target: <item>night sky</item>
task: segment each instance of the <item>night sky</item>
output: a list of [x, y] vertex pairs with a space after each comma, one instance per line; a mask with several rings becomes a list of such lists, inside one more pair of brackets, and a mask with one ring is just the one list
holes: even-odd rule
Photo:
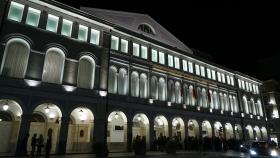
[[[262, 4], [246, 3], [236, 0], [208, 2], [190, 1], [181, 0], [173, 1], [162, 0], [157, 4], [152, 2], [152, 0], [140, 0], [142, 1], [132, 0], [128, 1], [124, 0], [107, 1], [103, 0], [57, 0], [77, 8], [83, 6], [106, 9], [132, 12], [148, 14], [164, 27], [177, 37], [190, 48], [194, 48], [212, 56], [214, 62], [257, 78], [263, 80], [269, 79], [277, 76], [280, 73], [265, 75], [272, 64], [278, 66], [278, 68], [272, 67], [279, 72], [280, 55], [280, 11], [277, 5], [269, 4]], [[266, 58], [271, 58], [274, 60], [266, 60]]]

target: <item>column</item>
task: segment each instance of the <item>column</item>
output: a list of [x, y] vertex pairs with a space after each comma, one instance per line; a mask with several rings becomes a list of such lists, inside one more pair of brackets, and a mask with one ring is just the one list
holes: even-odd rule
[[27, 145], [29, 144], [27, 144], [29, 136], [30, 125], [32, 117], [32, 114], [23, 114], [21, 117], [21, 122], [19, 132], [17, 145], [16, 150], [16, 156], [23, 156], [27, 154]]
[[66, 152], [67, 139], [68, 135], [68, 129], [69, 125], [70, 117], [62, 117], [61, 120], [60, 127], [59, 140], [57, 153], [60, 154], [65, 154]]
[[150, 149], [151, 151], [155, 150], [154, 146], [152, 145], [154, 145], [154, 141], [156, 138], [155, 139], [156, 135], [155, 137], [154, 126], [154, 120], [151, 120], [149, 123], [149, 127], [150, 141]]
[[132, 151], [132, 124], [134, 124], [130, 121], [128, 121], [127, 124], [127, 151], [130, 152]]

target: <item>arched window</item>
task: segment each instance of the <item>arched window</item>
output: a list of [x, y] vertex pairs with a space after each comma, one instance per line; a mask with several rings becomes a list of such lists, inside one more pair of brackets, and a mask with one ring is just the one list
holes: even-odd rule
[[238, 113], [239, 112], [239, 108], [237, 100], [235, 96], [233, 96], [234, 108], [235, 113]]
[[252, 111], [253, 115], [256, 115], [256, 111], [254, 99], [252, 97], [251, 99], [251, 103]]
[[224, 109], [225, 111], [229, 111], [230, 110], [229, 107], [229, 103], [227, 94], [224, 93]]
[[184, 93], [183, 94], [183, 98], [184, 104], [189, 105], [190, 105], [190, 96], [189, 89], [187, 84], [184, 84], [183, 87]]
[[215, 109], [219, 109], [219, 102], [218, 95], [216, 91], [214, 91], [213, 94], [213, 100]]
[[190, 105], [195, 106], [195, 99], [194, 94], [194, 90], [192, 85], [190, 85], [189, 88], [189, 92], [190, 96], [189, 94], [190, 101]]
[[210, 108], [212, 109], [216, 108], [214, 106], [214, 102], [213, 91], [211, 90], [209, 90], [210, 100]]
[[181, 102], [181, 85], [178, 81], [176, 82], [175, 83], [175, 102], [178, 104], [182, 103]]
[[202, 105], [205, 109], [206, 108], [208, 107], [207, 96], [205, 88], [202, 88], [202, 96], [201, 94], [202, 98]]
[[168, 83], [168, 101], [169, 101], [173, 103], [175, 102], [175, 91], [174, 82], [171, 80], [169, 80]]
[[81, 88], [92, 89], [93, 89], [94, 85], [95, 73], [95, 62], [93, 58], [89, 56], [82, 56], [79, 61], [78, 72], [77, 86]]
[[159, 78], [159, 100], [161, 101], [165, 101], [166, 99], [166, 84], [164, 78], [160, 77], [162, 78]]
[[30, 52], [30, 47], [28, 43], [24, 40], [19, 38], [15, 38], [8, 41], [5, 48], [3, 57], [2, 62], [0, 74], [6, 76], [17, 78], [24, 78], [26, 73], [27, 66]]
[[202, 107], [202, 95], [201, 88], [199, 87], [197, 87], [197, 96], [198, 106], [201, 107]]
[[63, 51], [61, 49], [57, 48], [51, 48], [46, 51], [46, 53], [44, 63], [43, 73], [42, 77], [42, 81], [50, 83], [59, 84], [63, 83], [62, 82], [64, 69], [65, 58], [65, 55]]
[[233, 112], [234, 112], [234, 104], [232, 95], [229, 95], [230, 111]]
[[140, 75], [140, 98], [147, 98], [148, 88], [148, 82], [147, 75], [143, 73]]
[[263, 115], [262, 105], [260, 100], [258, 100], [257, 103], [259, 111], [260, 116], [264, 116]]
[[157, 77], [156, 76], [152, 76], [151, 79], [151, 98], [157, 100], [158, 98], [158, 84]]
[[220, 100], [220, 104], [221, 110], [225, 110], [224, 105], [224, 101], [223, 94], [221, 93], [219, 93]]
[[117, 92], [117, 82], [118, 78], [117, 75], [117, 71], [116, 67], [112, 66], [110, 66], [109, 71], [108, 86], [108, 92], [111, 93], [116, 94]]
[[246, 96], [243, 96], [243, 102], [244, 112], [247, 114], [249, 114], [248, 104]]
[[131, 96], [136, 97], [140, 96], [139, 95], [139, 77], [138, 72], [134, 71], [131, 73], [131, 88], [130, 86], [131, 90]]
[[138, 29], [142, 31], [143, 32], [150, 34], [155, 35], [155, 32], [153, 28], [147, 24], [140, 24], [138, 27]]
[[127, 94], [127, 90], [128, 86], [127, 87], [128, 83], [128, 78], [126, 69], [122, 68], [119, 70], [118, 77], [118, 94], [122, 95], [126, 95]]

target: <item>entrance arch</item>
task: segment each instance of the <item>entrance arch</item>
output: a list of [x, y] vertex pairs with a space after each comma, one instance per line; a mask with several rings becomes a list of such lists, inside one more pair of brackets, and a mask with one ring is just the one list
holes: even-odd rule
[[23, 112], [20, 106], [16, 101], [12, 100], [5, 99], [1, 99], [0, 102], [0, 149], [0, 153], [13, 153], [15, 152], [17, 143], [20, 125], [21, 121], [21, 117]]
[[94, 116], [91, 110], [85, 107], [77, 107], [71, 112], [70, 116], [70, 120], [68, 128], [68, 134], [66, 150], [67, 153], [85, 153], [92, 152], [93, 140], [94, 120]]
[[191, 137], [197, 137], [198, 139], [199, 135], [199, 125], [197, 121], [196, 120], [192, 120], [192, 119], [188, 121], [188, 136]]
[[223, 140], [224, 136], [223, 129], [224, 131], [222, 124], [219, 122], [215, 122], [214, 127], [214, 129], [215, 137], [222, 138]]
[[109, 117], [108, 115], [107, 138], [108, 148], [110, 152], [122, 152], [126, 151], [127, 141], [127, 118], [125, 114], [121, 111], [114, 111], [110, 113]]
[[185, 127], [183, 119], [179, 117], [175, 117], [172, 121], [172, 136], [175, 137], [179, 140], [180, 144], [183, 144], [183, 142], [185, 138]]
[[254, 140], [254, 136], [253, 129], [251, 125], [247, 125], [246, 127], [246, 131], [247, 137], [249, 140]]
[[233, 139], [234, 139], [233, 127], [232, 126], [230, 123], [226, 123], [225, 126], [226, 140]]
[[32, 138], [36, 133], [37, 137], [37, 138], [41, 135], [42, 135], [44, 139], [44, 143], [46, 143], [48, 137], [51, 137], [52, 146], [51, 151], [51, 153], [56, 153], [57, 146], [59, 138], [59, 133], [62, 114], [62, 113], [58, 106], [54, 104], [50, 103], [43, 103], [36, 107], [33, 112], [30, 127], [29, 133], [30, 135], [28, 142], [28, 151], [31, 151], [31, 146], [30, 146]]
[[267, 133], [267, 129], [264, 127], [262, 127], [261, 130], [263, 140], [267, 141], [268, 139]]
[[144, 114], [142, 113], [138, 113], [140, 114], [136, 114], [133, 118], [132, 136], [132, 143], [134, 139], [138, 136], [142, 137], [140, 138], [145, 138], [146, 142], [146, 147], [148, 150], [150, 146], [149, 144], [150, 140], [149, 129], [149, 121], [148, 117]]
[[212, 129], [211, 125], [209, 121], [206, 120], [202, 122], [202, 138], [208, 137], [206, 138], [212, 138]]
[[168, 124], [167, 120], [164, 116], [160, 115], [158, 116], [154, 119], [154, 125], [155, 137], [157, 138], [161, 136], [165, 136], [167, 137], [169, 136], [168, 131]]
[[241, 125], [237, 124], [235, 126], [235, 136], [236, 140], [243, 140], [243, 135]]
[[261, 134], [260, 128], [257, 126], [254, 127], [255, 139], [257, 140], [261, 140], [262, 139]]

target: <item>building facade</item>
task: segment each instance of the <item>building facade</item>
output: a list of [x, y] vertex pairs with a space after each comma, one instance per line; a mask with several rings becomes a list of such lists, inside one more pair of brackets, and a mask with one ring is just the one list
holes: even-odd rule
[[29, 133], [28, 150], [31, 151], [30, 142], [33, 134], [41, 135], [45, 138], [52, 135], [52, 153], [86, 153], [92, 151], [92, 143], [97, 142], [107, 142], [110, 152], [121, 152], [130, 150], [133, 138], [137, 135], [145, 136], [148, 150], [152, 145], [154, 140], [162, 135], [167, 137], [178, 136], [182, 142], [186, 138], [193, 137], [202, 138], [207, 137], [211, 138], [220, 137], [227, 140], [234, 139], [244, 142], [252, 140], [267, 140], [266, 119], [262, 101], [262, 95], [259, 89], [263, 82], [244, 74], [234, 71], [193, 55], [193, 51], [147, 15], [90, 8], [76, 9], [54, 1], [20, 0], [1, 0], [0, 57], [1, 64], [0, 75], [0, 141], [0, 153], [20, 153], [20, 144]]

